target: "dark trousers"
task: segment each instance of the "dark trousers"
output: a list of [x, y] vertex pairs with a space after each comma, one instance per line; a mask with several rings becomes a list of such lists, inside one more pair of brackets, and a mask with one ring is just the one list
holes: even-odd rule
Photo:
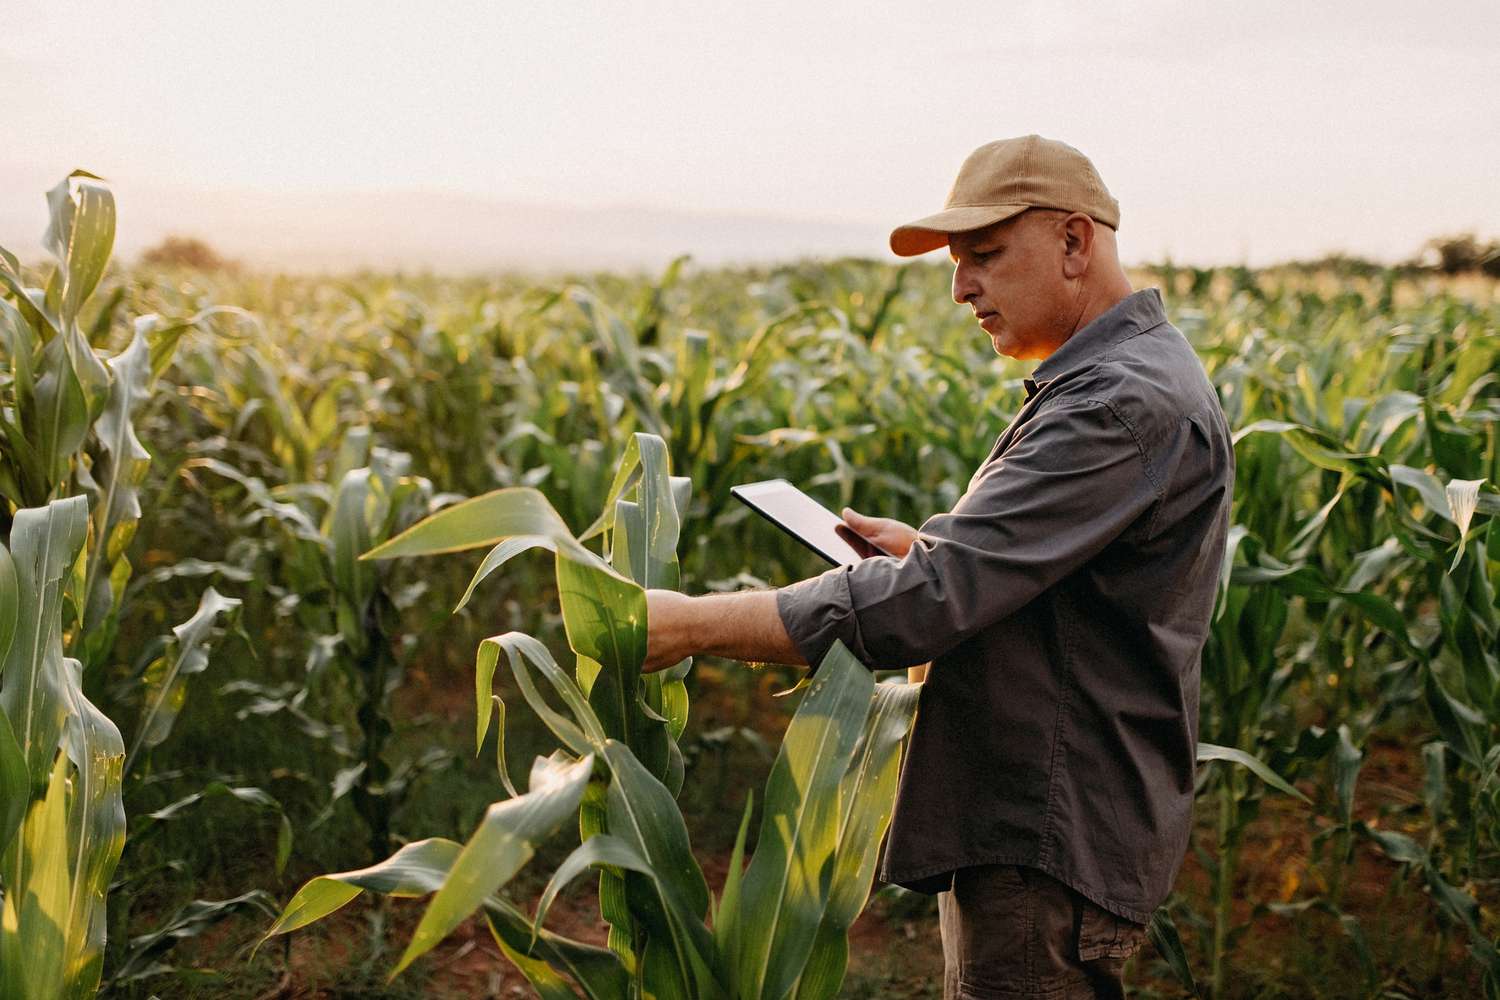
[[989, 865], [961, 869], [954, 874], [953, 889], [938, 895], [941, 933], [945, 960], [944, 1000], [1091, 1000], [1124, 997], [1122, 977], [1125, 960], [1140, 948], [1145, 938], [1145, 927], [1106, 911], [1067, 886], [1036, 869], [1012, 865]]

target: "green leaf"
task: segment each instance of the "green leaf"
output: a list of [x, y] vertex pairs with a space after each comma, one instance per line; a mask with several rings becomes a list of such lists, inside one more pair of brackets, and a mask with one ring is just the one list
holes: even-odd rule
[[[476, 662], [476, 699], [479, 707], [480, 722], [476, 730], [476, 745], [481, 745], [488, 728], [493, 673], [500, 653], [504, 652], [525, 700], [554, 734], [573, 752], [580, 755], [588, 753], [602, 745], [605, 735], [602, 725], [578, 686], [558, 665], [544, 645], [532, 637], [518, 632], [511, 632], [481, 641]], [[574, 716], [576, 723], [553, 710], [537, 687], [527, 664], [535, 666], [558, 693]]]
[[[589, 700], [607, 735], [624, 740], [640, 753], [645, 749], [647, 721], [641, 709], [638, 688], [646, 641], [644, 590], [576, 541], [545, 497], [531, 488], [519, 487], [496, 491], [440, 511], [370, 552], [363, 558], [380, 558], [456, 551], [527, 535], [527, 545], [543, 544], [536, 539], [546, 538], [558, 556], [556, 570], [565, 628], [570, 646], [581, 655], [599, 662], [602, 668], [590, 688]], [[480, 713], [488, 713], [488, 691]], [[584, 752], [583, 747], [570, 743], [575, 752]], [[552, 723], [560, 717], [543, 715]], [[500, 554], [508, 558], [516, 549]]]
[[1267, 784], [1278, 790], [1310, 803], [1308, 798], [1256, 757], [1239, 749], [1200, 742], [1197, 746], [1196, 758], [1198, 762], [1225, 761], [1238, 764], [1245, 767]]
[[1439, 867], [1435, 865], [1429, 852], [1410, 837], [1395, 831], [1383, 830], [1359, 822], [1355, 827], [1356, 831], [1374, 841], [1388, 857], [1395, 861], [1417, 867], [1423, 875], [1429, 891], [1437, 904], [1448, 916], [1468, 929], [1471, 935], [1484, 940], [1479, 925], [1480, 910], [1476, 899], [1445, 880]]
[[1393, 463], [1388, 469], [1393, 484], [1406, 486], [1413, 489], [1418, 493], [1427, 512], [1450, 522], [1454, 520], [1446, 491], [1440, 481], [1434, 476], [1421, 470]]
[[0, 705], [8, 714], [25, 759], [34, 789], [44, 787], [53, 768], [53, 760], [62, 732], [66, 709], [63, 653], [61, 639], [63, 582], [71, 570], [87, 535], [87, 500], [82, 497], [70, 497], [42, 507], [17, 510], [11, 532], [11, 553], [14, 563], [20, 624], [5, 661]]
[[123, 585], [111, 570], [122, 558], [141, 515], [138, 491], [149, 469], [151, 457], [137, 437], [132, 421], [149, 398], [152, 381], [148, 345], [138, 331], [126, 349], [107, 363], [111, 376], [107, 397], [93, 429], [102, 453], [90, 469], [94, 545], [88, 560], [85, 591], [87, 606], [83, 634], [72, 643], [75, 649], [84, 645], [82, 638], [101, 629], [104, 619], [117, 615], [123, 594]]
[[634, 434], [627, 442], [598, 518], [578, 536], [580, 542], [589, 540], [608, 529], [616, 515], [616, 505], [639, 480], [641, 475], [640, 442], [644, 435]]
[[136, 733], [126, 764], [133, 762], [142, 748], [150, 749], [161, 744], [169, 734], [185, 701], [187, 678], [206, 669], [213, 644], [225, 629], [242, 602], [236, 598], [224, 597], [210, 586], [202, 595], [197, 610], [189, 619], [173, 628], [173, 641], [169, 643], [164, 653], [148, 666], [144, 679], [146, 695]]
[[1363, 752], [1353, 745], [1348, 725], [1341, 724], [1338, 728], [1338, 742], [1334, 755], [1335, 789], [1339, 807], [1340, 820], [1343, 826], [1350, 826], [1353, 816], [1355, 788], [1359, 772], [1363, 759]]
[[444, 881], [463, 846], [447, 839], [431, 838], [406, 845], [385, 861], [365, 868], [315, 877], [303, 885], [288, 903], [260, 943], [273, 936], [290, 932], [312, 923], [338, 910], [366, 890], [397, 897], [416, 897], [437, 891]]
[[603, 755], [613, 777], [607, 791], [608, 829], [641, 852], [681, 901], [683, 911], [701, 922], [707, 913], [708, 891], [701, 869], [691, 851], [688, 832], [681, 812], [669, 790], [619, 741], [609, 740], [604, 743]]
[[11, 645], [15, 637], [18, 623], [21, 598], [16, 568], [9, 551], [4, 544], [0, 542], [0, 671], [3, 671]]
[[4, 853], [23, 821], [30, 803], [31, 784], [25, 758], [6, 713], [0, 710], [0, 857]]
[[[514, 953], [546, 962], [552, 969], [567, 972], [579, 986], [589, 1000], [620, 1000], [628, 995], [629, 977], [617, 956], [609, 950], [573, 941], [543, 929], [536, 941], [532, 941], [532, 921], [503, 899], [492, 898], [485, 903], [485, 913], [492, 935], [508, 956]], [[528, 967], [518, 966], [525, 974]]]
[[392, 975], [399, 973], [431, 948], [483, 904], [486, 898], [511, 879], [534, 854], [537, 846], [578, 810], [579, 802], [593, 767], [592, 754], [577, 761], [565, 763], [537, 758], [527, 794], [492, 804], [476, 830], [457, 857], [441, 888], [435, 893]]
[[811, 952], [829, 900], [832, 865], [838, 844], [840, 787], [871, 706], [875, 679], [841, 643], [836, 643], [815, 672], [807, 694], [789, 726], [767, 783], [765, 807], [755, 853], [745, 874], [738, 909], [721, 911], [735, 980], [732, 987], [742, 996], [784, 996], [793, 988]]
[[67, 777], [70, 763], [63, 754], [50, 763], [46, 794], [32, 806], [0, 872], [7, 890], [0, 904], [0, 996], [42, 1000], [62, 997], [66, 982], [68, 921], [71, 901], [68, 851], [59, 848], [67, 843]]
[[110, 986], [116, 986], [153, 976], [182, 971], [163, 964], [162, 957], [181, 943], [200, 936], [228, 918], [249, 911], [276, 915], [274, 899], [263, 890], [255, 889], [231, 898], [216, 900], [195, 899], [179, 907], [149, 931], [132, 937], [124, 960], [112, 968]]
[[1267, 419], [1256, 421], [1234, 432], [1232, 439], [1236, 444], [1253, 433], [1276, 433], [1296, 452], [1309, 462], [1320, 468], [1343, 472], [1368, 478], [1377, 476], [1379, 467], [1378, 456], [1367, 452], [1351, 452], [1344, 449], [1325, 433], [1314, 428], [1291, 422]]
[[106, 930], [106, 894], [125, 843], [125, 816], [122, 799], [123, 741], [117, 727], [85, 697], [80, 686], [81, 666], [75, 659], [64, 660], [63, 695], [69, 712], [62, 743], [66, 756], [75, 765], [68, 796], [68, 841], [69, 904], [66, 918], [68, 986], [73, 996], [93, 996], [101, 976]]
[[1186, 952], [1174, 922], [1166, 908], [1157, 908], [1147, 926], [1148, 936], [1184, 989], [1193, 997], [1200, 996]]
[[497, 934], [494, 937], [502, 953], [534, 987], [540, 1000], [577, 1000], [578, 995], [568, 984], [564, 977], [544, 960], [529, 957], [512, 947], [506, 939]]
[[920, 685], [901, 682], [876, 684], [873, 704], [857, 749], [839, 787], [838, 843], [827, 904], [811, 954], [797, 986], [796, 1000], [814, 1000], [836, 996], [844, 976], [848, 953], [847, 933], [866, 903], [874, 876], [880, 845], [890, 821], [899, 776], [901, 747], [916, 714]]
[[64, 335], [52, 339], [43, 349], [33, 393], [36, 412], [32, 421], [35, 448], [42, 462], [48, 496], [66, 475], [70, 462], [86, 440], [91, 421], [88, 396], [68, 345], [68, 337]]
[[676, 589], [679, 579], [676, 549], [680, 538], [681, 522], [672, 491], [667, 448], [663, 440], [653, 434], [635, 434], [633, 440], [639, 457], [641, 473], [637, 486], [637, 500], [632, 504], [621, 500], [616, 507], [616, 526], [620, 526], [622, 509], [627, 511], [625, 520], [631, 521], [634, 529], [623, 545], [617, 534], [613, 547], [615, 568], [644, 588]]
[[647, 859], [625, 840], [605, 834], [597, 834], [582, 842], [553, 873], [538, 902], [533, 921], [533, 940], [539, 932], [548, 912], [557, 895], [579, 876], [593, 866], [611, 866], [635, 871], [656, 880], [656, 873]]
[[199, 803], [211, 799], [227, 798], [276, 815], [278, 823], [276, 850], [276, 871], [280, 874], [289, 858], [294, 838], [294, 832], [281, 802], [261, 788], [253, 786], [232, 786], [220, 781], [212, 781], [199, 790], [136, 819], [135, 833], [153, 823], [174, 820]]
[[37, 342], [45, 342], [58, 334], [58, 319], [47, 306], [41, 290], [27, 287], [21, 274], [19, 260], [12, 254], [0, 246], [0, 285], [9, 288], [16, 298], [16, 305], [4, 304], [6, 308], [0, 308], [0, 314], [11, 308], [23, 321], [24, 325], [34, 331]]
[[658, 959], [657, 977], [679, 980], [676, 989], [690, 988], [694, 997], [720, 996], [724, 990], [712, 937], [703, 921], [708, 909], [708, 890], [700, 868], [691, 851], [686, 824], [670, 790], [619, 741], [609, 739], [604, 746], [604, 758], [613, 776], [606, 793], [608, 832], [630, 846], [646, 860], [652, 872], [650, 880], [660, 901], [642, 910], [641, 885], [627, 878], [625, 888], [632, 915], [642, 917], [649, 933], [670, 938], [673, 962]]
[[[373, 539], [371, 520], [378, 522], [385, 497], [383, 485], [373, 469], [365, 467], [351, 470], [341, 478], [335, 494], [328, 531], [332, 544], [332, 573], [335, 587], [356, 614], [355, 627], [363, 631], [363, 614], [373, 594], [376, 584], [374, 566], [360, 561], [360, 555], [369, 549]], [[356, 647], [364, 640], [360, 637], [348, 636]]]
[[496, 723], [497, 738], [496, 745], [497, 771], [504, 787], [509, 795], [514, 797], [519, 794], [510, 776], [505, 752], [506, 712], [505, 704], [499, 696], [492, 696]]
[[1487, 724], [1483, 715], [1449, 695], [1430, 667], [1424, 671], [1424, 697], [1439, 732], [1449, 749], [1471, 766], [1478, 768], [1481, 764]]
[[753, 814], [754, 794], [753, 789], [747, 791], [745, 808], [733, 848], [720, 898], [716, 904], [711, 900], [715, 939], [720, 951], [727, 954], [728, 944], [720, 917], [721, 913], [737, 912], [739, 907], [740, 889], [743, 877], [745, 848], [748, 831]]
[[475, 590], [480, 582], [515, 556], [534, 548], [544, 548], [556, 554], [557, 548], [555, 542], [549, 537], [538, 535], [522, 535], [505, 539], [491, 550], [476, 570], [460, 600], [453, 610], [455, 614], [462, 610], [469, 602]]
[[487, 493], [441, 510], [364, 554], [361, 559], [381, 559], [455, 552], [498, 543], [513, 536], [529, 535], [547, 537], [570, 559], [612, 575], [614, 571], [598, 556], [577, 542], [553, 507], [539, 491], [529, 487], [511, 487]]
[[62, 281], [60, 316], [64, 327], [72, 326], [83, 303], [92, 293], [103, 275], [111, 254], [115, 235], [115, 206], [113, 196], [106, 184], [93, 174], [79, 170], [72, 173], [48, 193], [50, 223], [43, 240], [44, 245], [59, 262]]

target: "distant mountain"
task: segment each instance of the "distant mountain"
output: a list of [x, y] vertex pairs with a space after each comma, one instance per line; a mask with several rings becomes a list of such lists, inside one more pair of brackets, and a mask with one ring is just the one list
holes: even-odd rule
[[[364, 268], [465, 272], [515, 268], [547, 270], [654, 268], [685, 252], [704, 265], [785, 260], [805, 256], [889, 256], [885, 229], [869, 225], [760, 216], [702, 213], [642, 207], [572, 208], [494, 201], [472, 196], [414, 191], [333, 193], [287, 192], [195, 192], [154, 185], [114, 182], [119, 214], [116, 254], [129, 259], [169, 234], [200, 237], [222, 254], [254, 266], [286, 271], [342, 271]], [[40, 240], [47, 221], [44, 193], [58, 178], [0, 176], [0, 243], [31, 260], [41, 253]]]

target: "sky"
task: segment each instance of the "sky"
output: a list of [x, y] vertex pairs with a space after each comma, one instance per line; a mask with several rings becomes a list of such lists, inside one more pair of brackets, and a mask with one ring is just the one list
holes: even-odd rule
[[848, 253], [887, 258], [890, 227], [940, 209], [960, 162], [978, 144], [1035, 131], [1087, 153], [1122, 206], [1120, 249], [1126, 260], [1259, 264], [1342, 251], [1395, 261], [1415, 254], [1429, 237], [1465, 231], [1500, 238], [1500, 121], [1491, 86], [1500, 67], [1500, 3], [1174, 2], [768, 2], [370, 3], [72, 2], [16, 5], [0, 19], [0, 92], [6, 95], [0, 154], [0, 246], [34, 252], [47, 219], [43, 193], [76, 166], [110, 178], [119, 202], [118, 250], [129, 254], [171, 232], [200, 236], [234, 256], [269, 265], [482, 267], [529, 260], [579, 265], [653, 263], [684, 250], [708, 261]]

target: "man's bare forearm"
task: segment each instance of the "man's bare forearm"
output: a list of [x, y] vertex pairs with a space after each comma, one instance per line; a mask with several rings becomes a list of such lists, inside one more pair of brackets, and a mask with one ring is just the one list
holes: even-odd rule
[[806, 665], [806, 661], [787, 632], [776, 606], [776, 590], [752, 591], [691, 597], [668, 591], [647, 591], [649, 640], [646, 666], [648, 670], [669, 666], [688, 656], [706, 654], [748, 661]]

